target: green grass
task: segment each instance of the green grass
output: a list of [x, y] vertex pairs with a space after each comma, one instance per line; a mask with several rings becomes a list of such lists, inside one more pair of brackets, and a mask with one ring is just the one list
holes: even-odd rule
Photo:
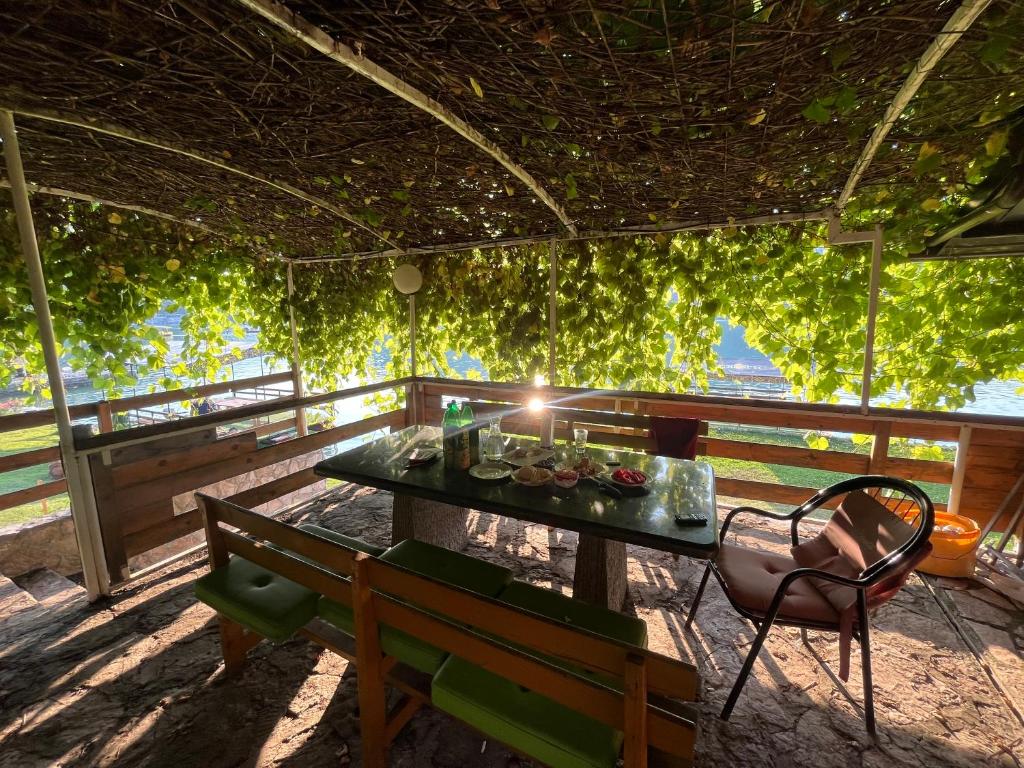
[[[57, 435], [55, 426], [44, 426], [3, 434], [0, 438], [2, 442], [0, 457], [30, 450], [57, 445]], [[0, 510], [0, 527], [24, 522], [40, 516], [68, 508], [68, 500], [65, 493], [42, 501], [21, 505], [8, 509]], [[0, 495], [36, 485], [40, 481], [44, 483], [53, 480], [49, 473], [49, 465], [46, 463], [38, 465], [0, 473]]]
[[[717, 476], [739, 479], [774, 483], [820, 489], [853, 476], [849, 474], [831, 471], [755, 462], [719, 457], [704, 457], [714, 468]], [[713, 425], [708, 436], [726, 439], [807, 448], [802, 431], [785, 429], [749, 428]], [[870, 443], [857, 444], [850, 437], [835, 437], [829, 436], [829, 450], [861, 454], [870, 453]], [[949, 485], [921, 482], [920, 487], [937, 503], [948, 503]], [[890, 456], [913, 458], [913, 447], [903, 442], [893, 442], [890, 446]], [[943, 459], [951, 461], [954, 457], [954, 449], [942, 446]]]

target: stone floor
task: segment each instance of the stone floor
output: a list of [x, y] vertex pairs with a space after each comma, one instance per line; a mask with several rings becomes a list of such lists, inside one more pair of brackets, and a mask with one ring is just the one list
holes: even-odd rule
[[[191, 584], [204, 569], [203, 559], [194, 558], [131, 584], [105, 605], [87, 606], [79, 591], [48, 587], [29, 602], [0, 586], [0, 768], [45, 766], [332, 766], [360, 764], [354, 672], [344, 661], [297, 639], [277, 647], [260, 645], [240, 679], [223, 680], [213, 611], [193, 599]], [[1012, 701], [1024, 702], [1024, 614], [990, 592], [951, 588], [964, 583], [926, 583], [915, 576], [906, 590], [873, 618], [878, 744], [869, 741], [860, 716], [801, 644], [796, 630], [774, 629], [730, 723], [716, 717], [754, 633], [733, 614], [716, 584], [710, 584], [692, 633], [683, 631], [684, 610], [693, 596], [702, 565], [640, 548], [630, 549], [629, 583], [635, 612], [649, 624], [652, 648], [667, 654], [696, 660], [703, 678], [698, 766], [1020, 766], [1024, 756], [1024, 732]], [[469, 553], [512, 567], [519, 578], [569, 592], [576, 535], [473, 512]], [[391, 753], [394, 766], [518, 766], [522, 761], [440, 713], [422, 710], [396, 740]], [[344, 485], [295, 515], [380, 543], [388, 542], [391, 498], [388, 494]], [[775, 528], [738, 527], [742, 541], [782, 549], [785, 540]], [[833, 637], [812, 639], [816, 651], [833, 664], [837, 656]], [[859, 666], [854, 659], [850, 686], [855, 700], [860, 701]]]

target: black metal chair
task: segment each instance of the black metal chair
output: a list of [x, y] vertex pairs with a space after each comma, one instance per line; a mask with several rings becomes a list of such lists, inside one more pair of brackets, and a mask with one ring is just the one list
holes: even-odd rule
[[[727, 721], [772, 625], [800, 627], [803, 640], [836, 683], [836, 677], [808, 643], [807, 629], [840, 632], [841, 664], [840, 678], [847, 679], [850, 637], [858, 638], [861, 648], [865, 719], [868, 732], [875, 735], [868, 611], [885, 602], [898, 592], [916, 565], [932, 550], [929, 540], [934, 524], [934, 507], [927, 495], [913, 483], [886, 476], [866, 476], [843, 481], [823, 490], [788, 514], [772, 513], [752, 507], [736, 507], [726, 517], [720, 533], [720, 551], [707, 565], [685, 625], [692, 623], [710, 575], [714, 573], [735, 610], [759, 629], [721, 714]], [[725, 536], [733, 519], [742, 512], [791, 523], [791, 557], [726, 543]], [[797, 530], [802, 519], [823, 507], [836, 507], [830, 519], [816, 538], [801, 543]]]

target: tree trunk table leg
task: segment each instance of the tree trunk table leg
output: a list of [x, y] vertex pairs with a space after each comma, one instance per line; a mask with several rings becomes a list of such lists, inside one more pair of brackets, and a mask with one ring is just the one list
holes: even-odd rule
[[464, 549], [468, 542], [467, 509], [447, 504], [396, 493], [394, 494], [392, 528], [392, 546], [406, 539], [414, 539], [457, 551]]
[[624, 542], [613, 541], [601, 537], [580, 533], [577, 546], [573, 591], [573, 597], [579, 599], [618, 611], [624, 607], [627, 590], [626, 546]]

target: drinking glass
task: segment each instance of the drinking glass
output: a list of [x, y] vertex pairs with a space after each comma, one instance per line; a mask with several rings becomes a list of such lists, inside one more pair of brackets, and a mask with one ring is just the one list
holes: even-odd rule
[[575, 451], [578, 458], [580, 458], [585, 454], [587, 445], [588, 430], [583, 428], [577, 428], [573, 430]]
[[504, 438], [500, 429], [500, 417], [493, 417], [489, 419], [489, 426], [484, 443], [484, 457], [487, 462], [495, 462], [499, 461], [504, 453]]

